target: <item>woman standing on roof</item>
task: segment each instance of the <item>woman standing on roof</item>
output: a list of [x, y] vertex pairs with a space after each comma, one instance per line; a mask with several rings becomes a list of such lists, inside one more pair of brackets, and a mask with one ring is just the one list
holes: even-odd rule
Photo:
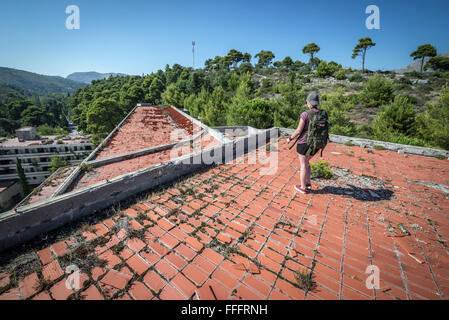
[[325, 111], [318, 108], [319, 104], [319, 97], [317, 93], [310, 93], [307, 98], [307, 105], [309, 109], [301, 114], [299, 123], [297, 129], [287, 141], [289, 142], [298, 137], [297, 146], [297, 151], [299, 155], [300, 165], [300, 185], [294, 185], [295, 190], [303, 194], [306, 193], [312, 189], [311, 182], [311, 169], [309, 161], [320, 149], [323, 150], [329, 139], [328, 130], [329, 126], [327, 113]]

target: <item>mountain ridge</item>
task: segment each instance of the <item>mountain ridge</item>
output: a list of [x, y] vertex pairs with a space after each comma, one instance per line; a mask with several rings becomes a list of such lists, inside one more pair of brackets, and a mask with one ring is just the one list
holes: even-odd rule
[[[421, 65], [421, 60], [419, 59], [420, 60], [416, 60], [411, 63], [410, 64], [398, 69], [392, 70], [393, 71], [397, 73], [402, 74], [409, 72], [416, 71], [420, 71]], [[439, 53], [438, 56], [449, 57], [449, 52], [442, 52], [444, 53]], [[429, 58], [426, 58], [424, 64], [425, 65]]]
[[85, 86], [85, 83], [78, 82], [58, 76], [54, 76], [44, 75], [22, 70], [4, 67], [0, 67], [0, 85], [24, 90], [30, 93], [40, 94], [57, 93], [72, 93], [76, 90]]
[[93, 71], [88, 71], [90, 72], [76, 72], [71, 74], [66, 77], [66, 79], [83, 83], [89, 84], [94, 80], [106, 79], [110, 77], [111, 76], [126, 76], [126, 74], [118, 73], [101, 73]]

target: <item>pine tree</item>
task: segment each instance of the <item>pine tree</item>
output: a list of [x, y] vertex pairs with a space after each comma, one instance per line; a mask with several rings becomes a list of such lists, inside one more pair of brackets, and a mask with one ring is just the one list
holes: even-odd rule
[[30, 187], [26, 178], [24, 170], [21, 165], [21, 162], [19, 158], [16, 158], [16, 164], [18, 175], [19, 175], [19, 179], [22, 189], [23, 196], [26, 197], [30, 192]]

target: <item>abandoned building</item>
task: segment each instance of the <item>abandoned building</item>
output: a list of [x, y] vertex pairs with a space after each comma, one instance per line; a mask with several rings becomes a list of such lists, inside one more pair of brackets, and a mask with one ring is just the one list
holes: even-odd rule
[[[333, 135], [321, 158], [330, 163], [334, 178], [328, 180], [313, 178], [313, 190], [305, 195], [296, 193], [293, 187], [299, 181], [299, 163], [295, 150], [289, 149], [286, 139], [291, 130], [280, 128], [261, 130], [249, 127], [229, 127], [211, 128], [175, 107], [159, 107], [141, 104], [135, 107], [98, 147], [78, 165], [74, 164], [56, 171], [14, 209], [0, 214], [0, 300], [13, 299], [133, 299], [137, 300], [192, 299], [196, 300], [237, 299], [449, 299], [449, 256], [446, 242], [449, 236], [449, 152]], [[321, 160], [318, 154], [312, 162]], [[15, 268], [19, 260], [22, 268]]]

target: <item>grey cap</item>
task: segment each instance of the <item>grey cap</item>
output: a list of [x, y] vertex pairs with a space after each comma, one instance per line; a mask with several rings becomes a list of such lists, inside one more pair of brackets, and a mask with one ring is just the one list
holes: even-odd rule
[[319, 97], [317, 93], [313, 92], [309, 94], [307, 98], [307, 101], [310, 102], [311, 105], [315, 106], [319, 105]]

